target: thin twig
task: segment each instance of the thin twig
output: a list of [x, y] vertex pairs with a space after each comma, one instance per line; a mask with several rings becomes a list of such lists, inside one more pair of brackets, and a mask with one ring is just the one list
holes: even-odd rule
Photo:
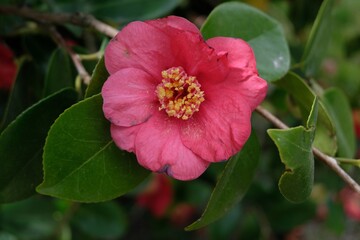
[[359, 184], [344, 171], [338, 164], [336, 159], [325, 154], [319, 150], [315, 148], [313, 148], [313, 152], [316, 157], [324, 162], [344, 180], [352, 189], [358, 193], [360, 193], [360, 188]]
[[103, 53], [102, 51], [100, 51], [90, 54], [78, 54], [78, 55], [83, 62], [85, 59], [85, 61], [98, 60], [102, 57]]
[[69, 23], [83, 27], [90, 27], [103, 34], [112, 38], [118, 33], [118, 30], [109, 25], [106, 24], [98, 20], [91, 15], [82, 13], [76, 13], [72, 14], [68, 13], [47, 13], [33, 10], [27, 7], [16, 7], [12, 6], [0, 5], [0, 14], [15, 15], [34, 20], [41, 23], [63, 25]]
[[32, 19], [46, 26], [50, 26], [48, 28], [55, 41], [66, 50], [69, 54], [80, 76], [83, 80], [84, 84], [88, 85], [91, 78], [84, 67], [78, 54], [72, 51], [72, 49], [67, 46], [61, 35], [57, 32], [55, 28], [50, 25], [55, 24], [62, 25], [68, 23], [85, 27], [91, 27], [99, 32], [104, 34], [110, 37], [114, 37], [118, 32], [118, 30], [98, 20], [91, 15], [80, 13], [71, 14], [65, 13], [47, 13], [36, 11], [26, 7], [0, 6], [0, 13], [6, 14], [10, 14]]
[[[359, 184], [340, 167], [337, 162], [335, 158], [332, 157], [325, 154], [316, 148], [314, 146], [312, 149], [314, 156], [315, 156], [326, 164], [341, 178], [355, 191], [360, 194], [360, 188]], [[266, 119], [277, 127], [281, 129], [288, 129], [289, 127], [271, 113], [259, 105], [256, 109], [257, 112]]]
[[273, 124], [278, 128], [283, 129], [288, 129], [289, 127], [275, 116], [273, 114], [262, 107], [260, 106], [259, 105], [256, 109], [257, 112], [266, 119]]
[[49, 26], [48, 29], [55, 42], [66, 50], [72, 60], [77, 71], [79, 75], [83, 80], [84, 84], [88, 85], [90, 82], [91, 78], [90, 76], [84, 67], [78, 54], [75, 53], [72, 49], [68, 47], [65, 41], [62, 37], [56, 30], [53, 26]]
[[67, 210], [62, 217], [54, 229], [49, 239], [59, 239], [59, 235], [60, 236], [63, 229], [69, 222], [73, 216], [78, 210], [80, 206], [80, 204], [76, 202], [71, 202], [70, 205]]

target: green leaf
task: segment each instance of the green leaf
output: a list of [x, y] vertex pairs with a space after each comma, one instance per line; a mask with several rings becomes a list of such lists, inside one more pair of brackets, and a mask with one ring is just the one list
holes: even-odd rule
[[[186, 185], [186, 191], [185, 189], [183, 195], [182, 199], [187, 203], [194, 206], [205, 206], [208, 201], [213, 190], [213, 187], [211, 183], [200, 178], [195, 181], [192, 181], [191, 184]], [[225, 168], [224, 164], [220, 164], [223, 165], [223, 169]], [[208, 175], [208, 170], [207, 173]]]
[[323, 102], [325, 107], [331, 118], [336, 128], [336, 135], [338, 143], [338, 151], [337, 156], [341, 157], [350, 158], [354, 157], [356, 152], [356, 140], [355, 135], [354, 124], [352, 118], [352, 114], [350, 105], [344, 93], [338, 89], [332, 88], [325, 91], [322, 97]]
[[72, 74], [72, 70], [70, 60], [68, 55], [64, 49], [58, 48], [52, 53], [49, 64], [48, 69], [45, 80], [44, 92], [44, 96], [47, 96], [64, 88], [70, 87], [74, 87], [74, 75]]
[[205, 226], [215, 221], [224, 215], [236, 204], [240, 201], [247, 191], [252, 181], [258, 164], [260, 148], [257, 138], [254, 132], [253, 132], [241, 151], [230, 159], [225, 168], [212, 194], [205, 210], [200, 219], [188, 226], [185, 230], [194, 230]]
[[0, 179], [0, 203], [13, 202], [30, 196], [35, 193], [35, 186], [41, 182], [42, 178], [42, 157], [43, 147], [48, 131], [55, 120], [63, 111], [77, 100], [77, 93], [70, 89], [65, 89], [46, 98], [37, 103], [25, 111], [20, 115], [4, 130], [0, 136], [0, 154], [1, 158]]
[[[291, 96], [299, 106], [302, 113], [303, 119], [307, 119], [309, 113], [313, 102], [313, 100], [316, 95], [311, 88], [307, 85], [305, 81], [297, 75], [291, 72], [283, 78], [275, 82], [275, 84], [285, 89]], [[319, 115], [316, 128], [317, 129], [315, 135], [314, 146], [324, 153], [333, 156], [335, 155], [337, 148], [337, 142], [335, 130], [334, 126], [329, 115], [323, 106], [322, 102], [319, 102]]]
[[303, 64], [304, 62], [304, 70], [307, 77], [313, 76], [317, 71], [326, 52], [331, 38], [332, 32], [332, 20], [331, 13], [335, 0], [324, 0], [321, 6], [317, 16], [314, 22], [307, 44], [306, 44], [304, 53], [302, 59]]
[[22, 38], [24, 47], [36, 64], [45, 71], [47, 67], [51, 54], [56, 47], [56, 45], [53, 40], [52, 42], [50, 37], [44, 34], [24, 34], [24, 37]]
[[[34, 95], [33, 91], [34, 86], [37, 83], [41, 82], [41, 75], [39, 74], [38, 67], [32, 62], [27, 60], [23, 60], [20, 65], [16, 78], [15, 82], [12, 88], [7, 104], [3, 119], [1, 124], [1, 128], [4, 128], [11, 122], [22, 112], [34, 103], [36, 102], [37, 96]], [[31, 76], [31, 78], [28, 77]]]
[[[316, 218], [317, 206], [314, 202], [310, 200], [295, 204], [289, 202], [283, 199], [270, 199], [276, 202], [272, 202], [262, 209], [265, 213], [271, 228], [274, 232], [286, 234], [287, 233], [299, 226], [305, 225], [311, 221]], [[319, 239], [317, 238], [311, 238], [314, 239]]]
[[[1, 14], [0, 17], [0, 31], [3, 37], [4, 36], [9, 35], [14, 32], [14, 29], [16, 29], [20, 26], [24, 25], [25, 20], [22, 18], [17, 16]], [[7, 3], [3, 0], [0, 2], [5, 5], [6, 4], [10, 4], [12, 3]]]
[[98, 62], [96, 66], [92, 75], [91, 81], [87, 89], [86, 90], [85, 97], [87, 98], [92, 96], [101, 92], [102, 87], [104, 83], [107, 79], [109, 75], [105, 67], [104, 58], [103, 56]]
[[114, 202], [109, 201], [109, 202], [100, 203], [92, 204], [82, 204], [76, 212], [70, 222], [89, 236], [93, 237], [95, 239], [119, 239], [125, 232], [127, 225], [127, 219], [124, 211], [119, 205]]
[[319, 104], [318, 99], [319, 98], [315, 97], [310, 111], [308, 115], [308, 118], [306, 124], [306, 129], [308, 130], [312, 130], [312, 134], [314, 135], [311, 135], [312, 140], [314, 140], [316, 124], [317, 124], [318, 115], [319, 109]]
[[348, 229], [347, 223], [347, 219], [350, 217], [345, 213], [344, 208], [344, 203], [337, 201], [335, 203], [334, 199], [333, 201], [328, 201], [327, 205], [329, 210], [325, 221], [324, 224], [328, 229], [331, 229], [334, 236], [344, 236], [345, 231]]
[[[51, 235], [54, 231], [58, 222], [55, 220], [54, 215], [56, 209], [52, 200], [43, 198], [34, 197], [25, 200], [14, 203], [9, 204], [5, 204], [1, 206], [1, 224], [0, 239], [4, 240], [7, 239], [52, 239]], [[15, 235], [17, 237], [9, 238], [3, 238], [2, 231], [6, 231]]]
[[145, 169], [139, 166], [134, 155], [130, 153], [120, 150], [113, 142], [110, 134], [110, 123], [104, 118], [102, 110], [102, 96], [99, 94], [86, 99], [74, 105], [63, 113], [56, 121], [49, 132], [44, 149], [44, 182], [36, 188], [39, 193], [69, 200], [85, 202], [97, 202], [112, 199], [124, 194], [132, 189], [144, 180], [148, 173]]
[[308, 198], [311, 193], [314, 177], [314, 159], [312, 151], [312, 145], [315, 133], [315, 128], [318, 112], [318, 105], [317, 98], [315, 98], [307, 123], [306, 128], [302, 126], [286, 129], [269, 129], [267, 132], [276, 145], [279, 151], [281, 160], [284, 164], [286, 169], [279, 181], [279, 189], [285, 198], [292, 202], [302, 202]]
[[[246, 216], [250, 216], [257, 217], [252, 214], [244, 214], [243, 210], [240, 205], [241, 204], [237, 204], [229, 211], [214, 224], [208, 225], [205, 230], [211, 238], [209, 239], [229, 239], [229, 236], [234, 236], [235, 231], [236, 233], [236, 239], [258, 239], [260, 238], [252, 237], [243, 237], [240, 233], [239, 235], [239, 230], [241, 227], [245, 227], [240, 225], [247, 221]], [[246, 227], [250, 227], [251, 226], [246, 226]], [[260, 233], [260, 231], [257, 232]]]
[[100, 5], [98, 1], [94, 1], [95, 4], [91, 12], [96, 16], [103, 18], [111, 19], [119, 21], [124, 21], [143, 20], [156, 18], [165, 15], [173, 10], [176, 6], [180, 4], [181, 0], [154, 0], [150, 1], [146, 0], [107, 0], [105, 4], [103, 1]]
[[252, 7], [242, 3], [232, 2], [228, 2], [220, 5], [213, 10], [208, 17], [201, 30], [202, 33], [205, 39], [220, 36], [240, 38], [248, 42], [253, 49], [256, 57], [257, 66], [260, 76], [270, 82], [278, 79], [285, 75], [289, 69], [290, 61], [290, 56], [288, 47], [281, 25], [272, 18], [260, 11]]
[[128, 22], [135, 20], [142, 20], [151, 19], [163, 16], [171, 12], [174, 8], [180, 4], [181, 0], [151, 0], [153, 1], [145, 0], [101, 0], [103, 1], [91, 0], [86, 1], [78, 0], [63, 0], [61, 1], [53, 2], [54, 6], [57, 10], [70, 12], [75, 12], [79, 11], [89, 13], [96, 17], [114, 21], [123, 23]]

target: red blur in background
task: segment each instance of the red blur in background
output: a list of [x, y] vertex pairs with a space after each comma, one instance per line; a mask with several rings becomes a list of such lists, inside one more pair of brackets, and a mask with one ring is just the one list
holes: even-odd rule
[[11, 49], [6, 46], [5, 44], [0, 42], [0, 90], [5, 91], [9, 91], [15, 78], [17, 70], [17, 68], [16, 64], [14, 60], [14, 55]]

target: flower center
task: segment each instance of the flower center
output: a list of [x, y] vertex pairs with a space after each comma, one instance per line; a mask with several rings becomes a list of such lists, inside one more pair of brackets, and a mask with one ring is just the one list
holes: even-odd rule
[[157, 86], [156, 91], [160, 104], [159, 110], [165, 110], [168, 115], [173, 117], [180, 118], [184, 120], [188, 119], [196, 112], [198, 112], [201, 104], [204, 100], [204, 91], [201, 91], [201, 85], [194, 76], [188, 76], [182, 67], [173, 67], [166, 70], [162, 71], [162, 82]]

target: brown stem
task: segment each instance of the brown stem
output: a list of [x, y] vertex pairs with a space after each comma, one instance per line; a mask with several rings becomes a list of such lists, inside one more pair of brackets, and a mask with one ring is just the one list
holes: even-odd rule
[[[339, 177], [343, 179], [343, 181], [347, 183], [355, 192], [360, 193], [360, 188], [359, 184], [340, 167], [337, 163], [336, 159], [323, 153], [319, 150], [318, 149], [313, 147], [312, 149], [313, 153], [317, 158], [318, 159], [322, 161], [330, 167]], [[257, 112], [266, 119], [277, 127], [281, 129], [288, 129], [289, 127], [271, 113], [259, 105], [256, 109]]]
[[16, 7], [12, 6], [0, 5], [0, 14], [15, 15], [34, 20], [41, 23], [49, 24], [65, 25], [63, 24], [69, 23], [83, 27], [90, 27], [103, 34], [112, 38], [118, 33], [118, 30], [98, 20], [91, 15], [82, 13], [76, 13], [72, 14], [66, 13], [47, 13], [36, 11], [26, 7]]
[[352, 189], [358, 193], [360, 193], [360, 188], [359, 184], [344, 171], [338, 164], [335, 158], [329, 156], [325, 154], [319, 150], [315, 148], [313, 148], [313, 152], [316, 157], [324, 162], [344, 180]]
[[78, 210], [80, 206], [80, 204], [75, 202], [71, 202], [69, 207], [62, 217], [58, 223], [55, 227], [50, 237], [49, 236], [49, 240], [52, 239], [59, 239], [59, 235], [60, 236], [63, 229], [69, 222], [73, 216]]
[[72, 60], [77, 71], [79, 75], [83, 80], [84, 84], [88, 85], [90, 82], [91, 78], [90, 76], [84, 67], [78, 54], [77, 54], [70, 48], [67, 45], [62, 37], [56, 30], [53, 26], [49, 26], [48, 29], [55, 42], [66, 50]]
[[278, 128], [283, 129], [288, 129], [289, 127], [275, 116], [271, 113], [262, 107], [260, 106], [259, 105], [256, 109], [257, 112], [266, 119], [273, 124]]

